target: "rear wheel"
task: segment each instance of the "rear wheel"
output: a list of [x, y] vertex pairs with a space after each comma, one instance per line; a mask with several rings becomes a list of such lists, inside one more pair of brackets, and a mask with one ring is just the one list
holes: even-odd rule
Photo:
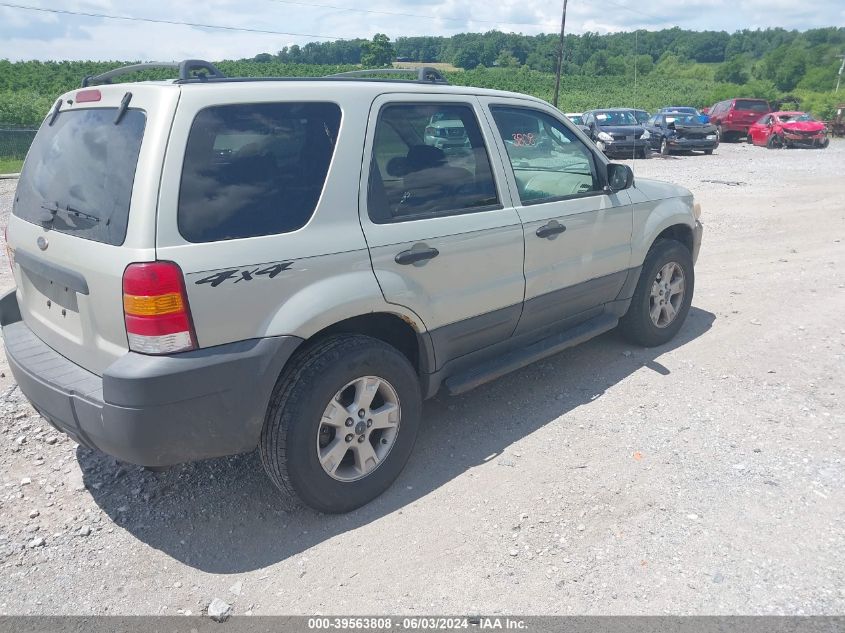
[[646, 258], [628, 311], [621, 321], [620, 330], [627, 339], [634, 343], [648, 347], [664, 344], [673, 338], [681, 327], [689, 311], [694, 289], [694, 269], [691, 255], [686, 246], [674, 240], [661, 239], [653, 245]]
[[317, 510], [329, 513], [347, 512], [367, 503], [385, 491], [404, 468], [415, 442], [420, 420], [421, 398], [417, 375], [407, 358], [394, 348], [379, 340], [359, 335], [338, 335], [321, 341], [300, 355], [279, 379], [270, 402], [260, 443], [261, 460], [271, 480], [283, 492], [296, 494], [303, 502]]

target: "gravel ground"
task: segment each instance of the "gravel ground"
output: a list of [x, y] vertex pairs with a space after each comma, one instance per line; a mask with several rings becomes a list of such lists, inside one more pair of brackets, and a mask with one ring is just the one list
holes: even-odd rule
[[[148, 472], [79, 447], [50, 428], [21, 397], [4, 362], [0, 367], [0, 614], [199, 614], [216, 598], [231, 605], [235, 614], [439, 613], [588, 614], [838, 614], [845, 612], [845, 442], [843, 435], [845, 275], [845, 141], [822, 151], [770, 151], [741, 144], [723, 145], [714, 156], [685, 156], [637, 162], [636, 173], [678, 182], [692, 189], [702, 203], [706, 228], [693, 309], [676, 342], [654, 350], [631, 348], [612, 333], [456, 398], [441, 397], [425, 404], [423, 429], [409, 465], [392, 489], [365, 508], [344, 516], [327, 516], [288, 506], [268, 483], [254, 454], [184, 466], [161, 473]], [[0, 212], [8, 214], [15, 181], [0, 181]], [[11, 287], [8, 266], [0, 266], [1, 287]]]

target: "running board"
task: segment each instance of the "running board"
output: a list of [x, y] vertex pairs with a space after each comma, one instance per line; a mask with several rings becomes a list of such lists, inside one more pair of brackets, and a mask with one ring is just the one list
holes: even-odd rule
[[524, 367], [536, 361], [556, 354], [568, 348], [573, 347], [614, 328], [618, 323], [618, 318], [609, 314], [602, 314], [564, 332], [550, 336], [521, 349], [518, 349], [474, 367], [467, 371], [450, 377], [445, 382], [449, 395], [458, 395]]

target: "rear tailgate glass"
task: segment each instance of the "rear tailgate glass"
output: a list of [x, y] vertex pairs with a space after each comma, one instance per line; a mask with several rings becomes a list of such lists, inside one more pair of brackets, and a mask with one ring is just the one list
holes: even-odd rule
[[736, 110], [757, 112], [763, 114], [768, 113], [770, 109], [768, 102], [757, 100], [736, 100], [734, 108]]
[[29, 222], [46, 226], [52, 230], [112, 245], [122, 245], [126, 234], [133, 183], [146, 121], [145, 112], [130, 108], [116, 125], [118, 108], [97, 108], [60, 112], [50, 125], [50, 116], [42, 125], [29, 151], [20, 179], [13, 208], [14, 215]]

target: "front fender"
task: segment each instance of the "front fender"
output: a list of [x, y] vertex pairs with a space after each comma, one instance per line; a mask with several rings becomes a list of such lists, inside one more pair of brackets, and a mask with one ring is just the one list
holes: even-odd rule
[[642, 265], [648, 252], [658, 235], [668, 228], [675, 225], [683, 225], [695, 230], [695, 220], [692, 207], [692, 196], [669, 198], [639, 202], [633, 205], [632, 266], [633, 267]]

